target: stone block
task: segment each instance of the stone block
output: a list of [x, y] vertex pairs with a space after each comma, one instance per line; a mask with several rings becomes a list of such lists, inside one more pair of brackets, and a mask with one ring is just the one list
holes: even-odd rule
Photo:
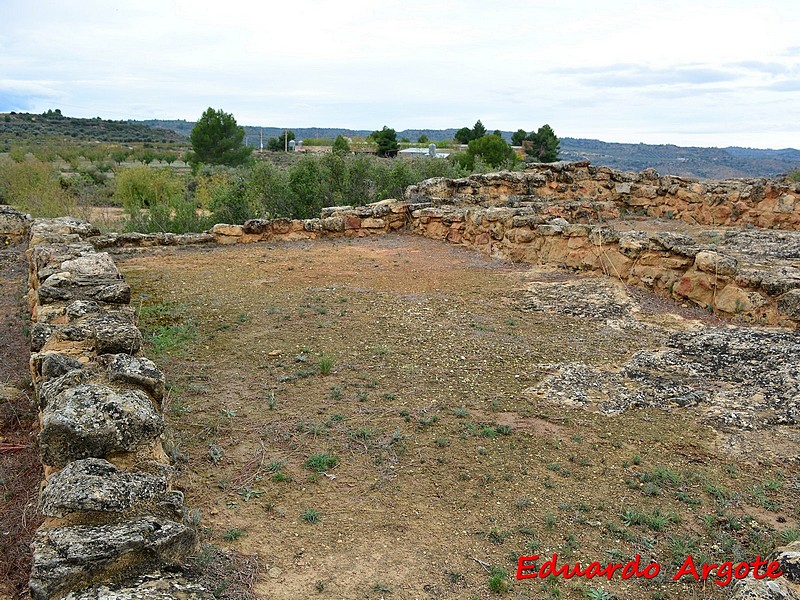
[[83, 511], [124, 512], [166, 493], [167, 488], [166, 477], [137, 472], [133, 473], [122, 471], [106, 460], [97, 458], [88, 458], [69, 463], [65, 468], [50, 477], [46, 486], [40, 494], [40, 507], [43, 514], [49, 517], [62, 517], [70, 513]]
[[737, 270], [737, 260], [733, 257], [724, 255], [714, 251], [699, 251], [695, 257], [695, 265], [698, 270], [715, 275], [730, 277], [735, 277]]
[[139, 386], [145, 390], [155, 399], [160, 402], [163, 398], [165, 390], [165, 376], [152, 361], [146, 358], [133, 356], [124, 352], [113, 356], [108, 363], [108, 376], [111, 381], [121, 381]]
[[83, 588], [98, 582], [107, 583], [148, 570], [157, 564], [173, 562], [191, 550], [195, 539], [194, 532], [184, 525], [173, 521], [151, 517], [132, 521], [107, 525], [82, 525], [38, 530], [33, 541], [33, 565], [30, 583], [31, 596], [36, 600], [48, 600], [62, 597], [70, 591]]
[[72, 461], [92, 457], [102, 458], [119, 451], [131, 451], [152, 441], [163, 432], [164, 425], [161, 415], [156, 411], [151, 401], [145, 393], [137, 390], [116, 390], [97, 384], [83, 384], [67, 389], [50, 399], [42, 412], [39, 448], [43, 464], [61, 467]]

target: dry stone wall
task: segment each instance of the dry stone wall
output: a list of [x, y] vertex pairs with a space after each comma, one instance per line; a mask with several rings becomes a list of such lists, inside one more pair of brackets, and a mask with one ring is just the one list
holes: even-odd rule
[[635, 214], [650, 217], [677, 219], [692, 224], [719, 226], [753, 225], [762, 228], [800, 230], [800, 183], [765, 179], [741, 179], [706, 182], [674, 176], [660, 176], [655, 170], [649, 169], [639, 173], [625, 173], [606, 167], [595, 167], [586, 162], [535, 165], [523, 172], [506, 172], [472, 176], [461, 179], [435, 178], [407, 188], [406, 198], [415, 201], [429, 201], [456, 205], [507, 206], [517, 203], [530, 203], [539, 208], [541, 213], [581, 222], [595, 221]]
[[[194, 547], [195, 531], [185, 523], [184, 495], [172, 487], [174, 471], [161, 443], [165, 427], [161, 411], [165, 390], [164, 375], [153, 362], [140, 354], [143, 340], [130, 305], [130, 288], [107, 253], [98, 251], [85, 240], [99, 234], [89, 223], [69, 218], [34, 220], [30, 226], [28, 299], [31, 311], [31, 374], [40, 411], [39, 448], [45, 475], [40, 496], [40, 509], [46, 519], [33, 539], [33, 566], [30, 582], [31, 595], [36, 599], [97, 597], [97, 585], [128, 581], [182, 560]], [[203, 591], [173, 575], [170, 579], [181, 592], [172, 596], [168, 590], [158, 597], [203, 597]], [[147, 590], [133, 590], [120, 597], [147, 597]], [[106, 587], [104, 597], [118, 597]]]
[[[562, 217], [545, 216], [530, 207], [505, 208], [495, 207], [464, 208], [451, 205], [416, 208], [412, 205], [410, 229], [421, 235], [471, 247], [491, 255], [517, 262], [555, 265], [579, 270], [598, 271], [627, 283], [706, 308], [736, 321], [795, 326], [800, 318], [800, 234], [795, 232], [745, 231], [709, 232], [700, 239], [683, 233], [615, 228], [611, 226], [569, 222]], [[783, 256], [769, 256], [765, 251], [771, 243], [782, 248]]]

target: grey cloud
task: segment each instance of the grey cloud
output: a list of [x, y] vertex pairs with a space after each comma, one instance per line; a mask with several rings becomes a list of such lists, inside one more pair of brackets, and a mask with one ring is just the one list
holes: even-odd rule
[[741, 61], [739, 62], [732, 63], [728, 66], [735, 68], [741, 68], [762, 73], [768, 73], [774, 75], [785, 74], [793, 71], [795, 67], [776, 62], [748, 61]]
[[606, 87], [639, 88], [651, 86], [678, 85], [684, 84], [701, 85], [736, 80], [737, 75], [727, 70], [707, 67], [681, 66], [666, 68], [655, 68], [637, 65], [620, 65], [599, 70], [594, 73], [586, 72], [582, 78], [585, 84], [596, 86], [601, 85]]
[[800, 91], [800, 80], [795, 79], [793, 80], [785, 80], [776, 82], [767, 86], [766, 85], [766, 89], [774, 91], [783, 92], [789, 92]]

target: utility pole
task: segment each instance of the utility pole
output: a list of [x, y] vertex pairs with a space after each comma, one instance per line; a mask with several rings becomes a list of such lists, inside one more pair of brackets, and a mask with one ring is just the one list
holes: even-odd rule
[[288, 131], [289, 130], [285, 129], [284, 132], [285, 152], [288, 152]]
[[260, 151], [263, 152], [263, 128], [264, 127], [260, 128]]

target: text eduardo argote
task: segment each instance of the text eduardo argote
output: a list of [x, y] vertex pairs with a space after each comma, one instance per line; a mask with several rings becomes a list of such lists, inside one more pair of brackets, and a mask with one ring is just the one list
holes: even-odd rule
[[[518, 558], [516, 579], [542, 579], [552, 576], [568, 579], [575, 577], [590, 579], [603, 577], [610, 581], [615, 575], [624, 580], [635, 578], [654, 579], [661, 571], [660, 564], [653, 562], [644, 564], [639, 554], [626, 563], [610, 563], [604, 565], [598, 562], [592, 562], [585, 566], [578, 562], [571, 564], [559, 564], [557, 554], [553, 554], [550, 558], [539, 563], [540, 555], [523, 555]], [[674, 581], [678, 581], [688, 576], [696, 581], [712, 579], [718, 586], [727, 586], [735, 579], [743, 579], [751, 575], [754, 579], [774, 579], [783, 575], [778, 561], [767, 561], [758, 556], [751, 562], [696, 563], [690, 554], [670, 578]]]

